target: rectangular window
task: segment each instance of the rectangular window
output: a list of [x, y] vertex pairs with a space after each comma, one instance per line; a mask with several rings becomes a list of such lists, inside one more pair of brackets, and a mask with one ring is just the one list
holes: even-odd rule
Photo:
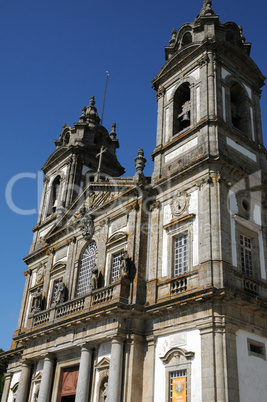
[[249, 356], [253, 356], [261, 358], [265, 360], [266, 360], [266, 353], [265, 344], [261, 342], [256, 341], [251, 339], [247, 339], [248, 348], [248, 352]]
[[111, 274], [111, 282], [113, 282], [118, 278], [120, 277], [120, 273], [121, 259], [123, 252], [122, 254], [122, 251], [118, 253], [112, 255], [112, 259]]
[[187, 370], [185, 369], [186, 370], [181, 370], [173, 371], [169, 373], [169, 401], [172, 402], [186, 402], [187, 398]]
[[184, 234], [174, 239], [174, 276], [179, 276], [184, 274], [188, 272], [188, 235]]
[[241, 260], [241, 265], [243, 274], [247, 276], [251, 277], [253, 276], [252, 267], [252, 248], [251, 239], [242, 235], [240, 235], [240, 240]]

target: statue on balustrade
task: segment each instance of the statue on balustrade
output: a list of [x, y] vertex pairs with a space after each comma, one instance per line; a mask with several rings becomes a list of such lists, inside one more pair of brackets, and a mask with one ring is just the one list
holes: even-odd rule
[[95, 263], [92, 269], [91, 284], [91, 289], [94, 290], [98, 289], [98, 269]]
[[56, 284], [55, 295], [54, 303], [57, 305], [65, 302], [66, 300], [66, 285], [62, 282], [60, 282]]
[[32, 306], [31, 311], [33, 314], [38, 312], [42, 310], [42, 288], [40, 287], [38, 287], [35, 291], [32, 296], [33, 300], [32, 301]]

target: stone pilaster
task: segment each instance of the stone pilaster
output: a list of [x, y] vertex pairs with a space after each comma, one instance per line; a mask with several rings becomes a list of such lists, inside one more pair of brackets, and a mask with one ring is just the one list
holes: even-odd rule
[[154, 336], [150, 336], [152, 337], [147, 338], [147, 342], [144, 359], [143, 374], [143, 394], [142, 401], [145, 402], [153, 402], [154, 400], [154, 378], [155, 356], [155, 340]]
[[4, 387], [2, 395], [1, 402], [6, 402], [7, 400], [10, 387], [11, 381], [11, 374], [9, 373], [5, 375], [5, 380]]
[[91, 381], [92, 356], [92, 349], [87, 345], [83, 345], [81, 351], [81, 356], [79, 370], [78, 380], [76, 393], [75, 402], [87, 402], [88, 400], [89, 392], [89, 388]]
[[28, 400], [28, 394], [31, 376], [31, 374], [32, 366], [30, 362], [25, 360], [22, 364], [22, 368], [20, 377], [19, 381], [18, 392], [17, 390], [16, 402], [27, 402]]
[[119, 402], [121, 399], [121, 392], [122, 372], [123, 350], [123, 340], [118, 337], [112, 339], [111, 353], [109, 374], [108, 389], [107, 402]]
[[214, 335], [213, 326], [211, 322], [209, 327], [208, 325], [200, 329], [201, 339], [201, 360], [202, 382], [202, 402], [214, 402], [216, 399], [216, 392], [215, 388], [216, 388], [215, 370], [214, 363], [215, 365], [214, 350]]
[[42, 373], [42, 377], [40, 385], [40, 389], [38, 398], [38, 402], [48, 402], [50, 401], [51, 387], [53, 378], [54, 360], [53, 355], [48, 354], [45, 358], [44, 360], [44, 364]]

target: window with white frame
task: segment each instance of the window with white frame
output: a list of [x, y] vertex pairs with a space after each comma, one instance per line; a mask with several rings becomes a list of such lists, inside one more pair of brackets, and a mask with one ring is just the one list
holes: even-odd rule
[[240, 245], [241, 261], [241, 265], [243, 274], [247, 276], [251, 277], [253, 276], [252, 265], [252, 242], [250, 238], [243, 235], [240, 235]]
[[175, 347], [167, 351], [165, 355], [160, 357], [160, 358], [164, 365], [165, 371], [165, 400], [169, 402], [184, 401], [191, 401], [191, 367], [192, 361], [194, 357], [194, 352], [185, 350], [178, 347]]
[[189, 234], [185, 233], [174, 238], [174, 276], [179, 276], [184, 274], [188, 272], [188, 235]]
[[120, 276], [121, 256], [122, 258], [123, 252], [124, 251], [120, 251], [112, 255], [111, 270], [111, 282], [113, 282], [119, 278]]
[[184, 370], [180, 370], [172, 371], [169, 372], [169, 401], [171, 402], [175, 402], [181, 400], [181, 401], [185, 401], [186, 400], [187, 392], [187, 371], [185, 368]]
[[91, 282], [92, 270], [94, 266], [96, 258], [96, 252], [97, 248], [95, 240], [87, 246], [82, 255], [79, 271], [76, 292], [76, 297], [79, 297], [83, 295], [91, 290]]

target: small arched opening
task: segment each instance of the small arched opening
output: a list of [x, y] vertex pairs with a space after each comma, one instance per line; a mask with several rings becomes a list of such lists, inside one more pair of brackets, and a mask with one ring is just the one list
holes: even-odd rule
[[174, 96], [173, 120], [173, 133], [174, 135], [178, 133], [189, 126], [190, 126], [191, 122], [191, 109], [190, 90], [189, 83], [183, 83], [177, 90]]

